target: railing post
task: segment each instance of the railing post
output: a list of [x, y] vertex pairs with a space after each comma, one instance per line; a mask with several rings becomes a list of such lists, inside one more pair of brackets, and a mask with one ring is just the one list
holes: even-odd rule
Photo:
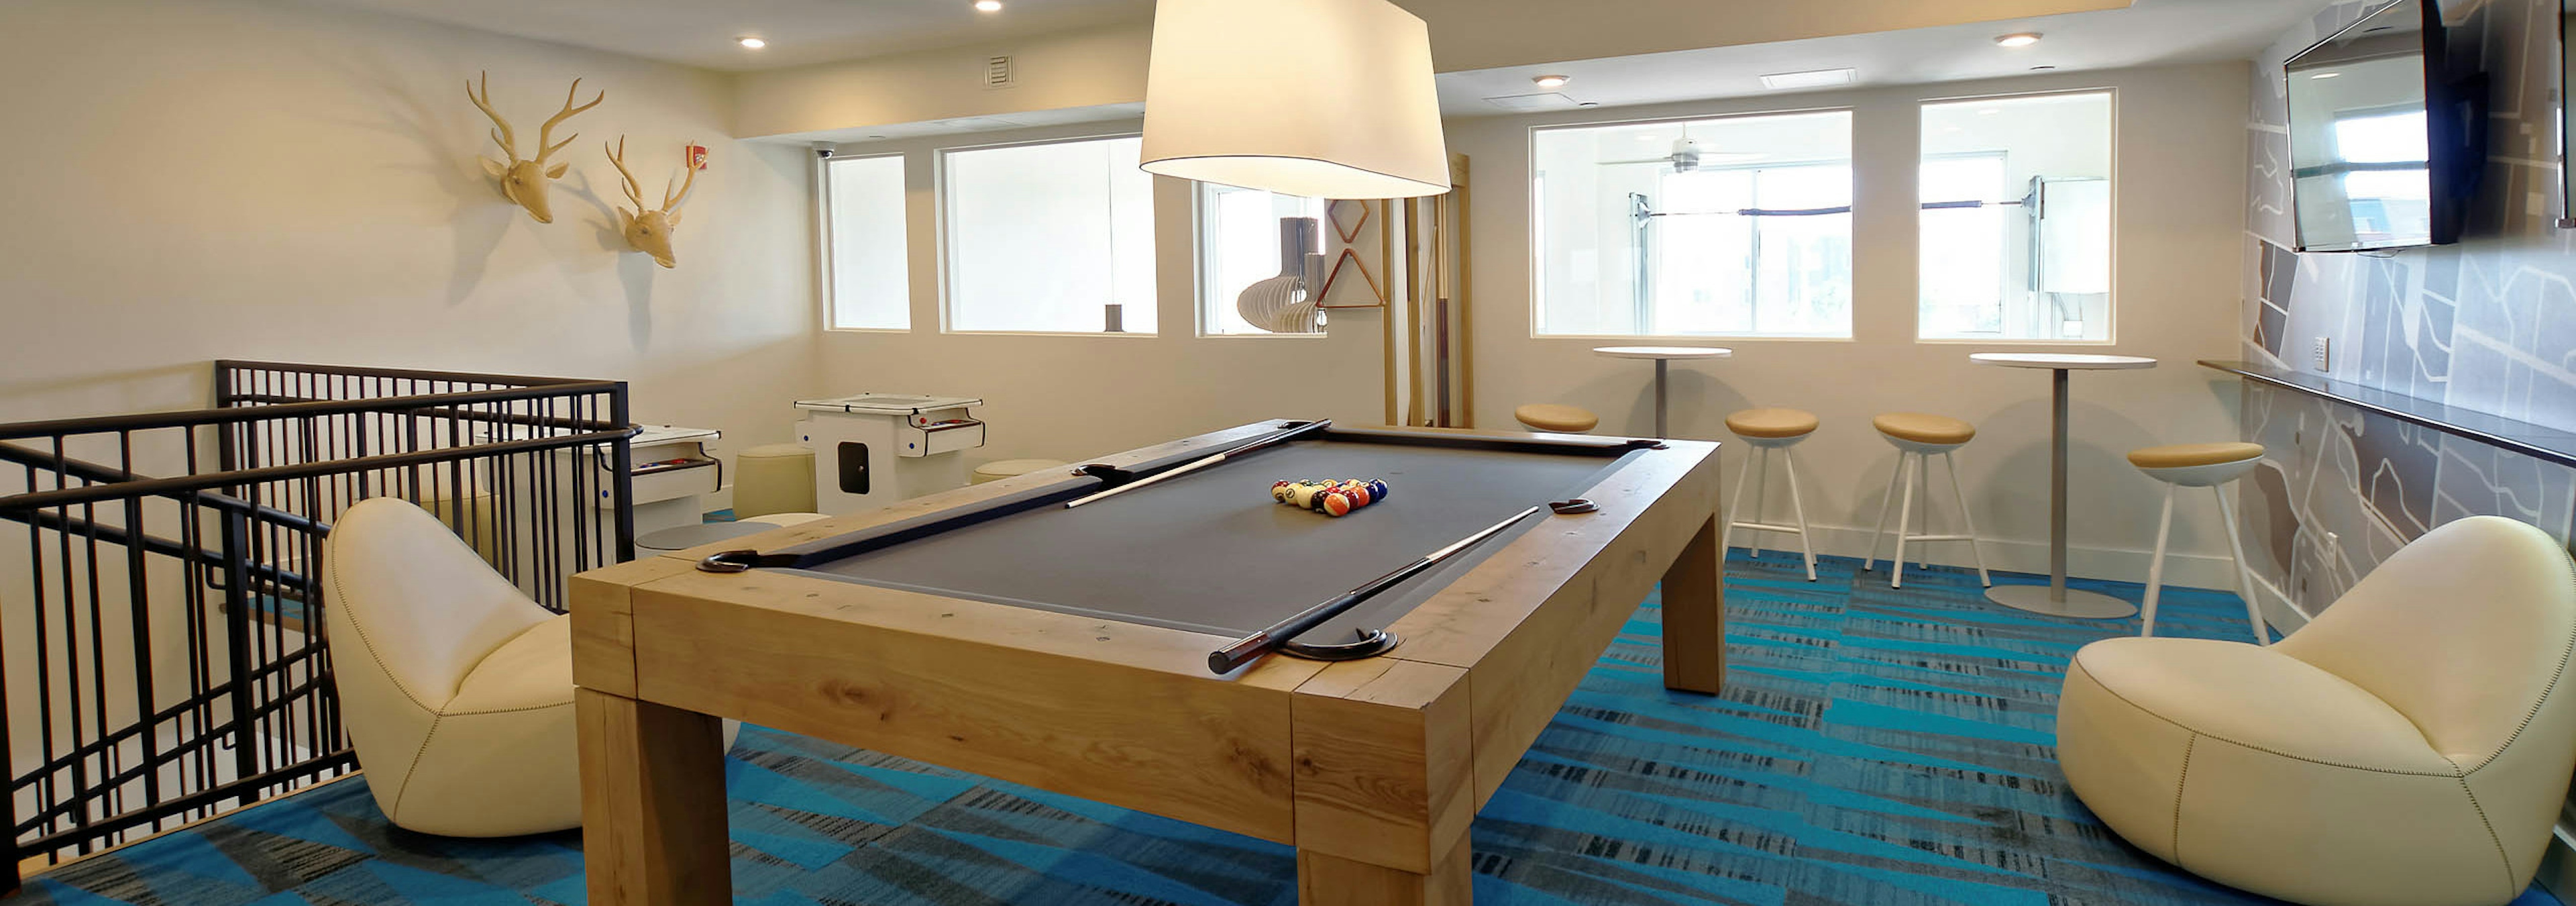
[[[613, 497], [616, 543], [615, 562], [623, 563], [634, 559], [635, 528], [632, 495], [632, 433], [622, 434], [612, 442], [610, 479]], [[611, 423], [621, 428], [632, 428], [629, 413], [628, 383], [616, 382], [610, 393]]]
[[[0, 863], [5, 863], [5, 888], [0, 888], [0, 896], [16, 895], [24, 885], [20, 865], [25, 855], [19, 847], [15, 806], [18, 774], [12, 758], [15, 748], [8, 744], [9, 730], [14, 726], [10, 723], [6, 692], [0, 692]], [[39, 686], [39, 695], [46, 694]]]
[[[250, 625], [253, 600], [248, 572], [249, 533], [247, 515], [229, 509], [222, 515], [221, 546], [224, 565], [225, 629], [230, 690], [229, 703], [234, 730], [233, 738], [236, 781], [248, 780], [257, 773], [250, 678], [252, 674]], [[237, 801], [243, 807], [258, 801], [255, 788], [245, 787]]]

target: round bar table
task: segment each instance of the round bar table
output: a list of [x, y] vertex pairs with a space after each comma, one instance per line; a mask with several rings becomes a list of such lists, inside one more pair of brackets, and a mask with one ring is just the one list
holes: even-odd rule
[[2114, 370], [2154, 368], [2158, 360], [2134, 356], [2044, 353], [1976, 353], [1969, 360], [1980, 365], [2051, 370], [2053, 395], [2051, 479], [2050, 577], [2048, 586], [1998, 584], [1987, 591], [1989, 601], [2022, 610], [2056, 616], [2095, 619], [2119, 619], [2138, 612], [2134, 604], [2106, 595], [2067, 588], [2067, 491], [2069, 370]]
[[1652, 359], [1655, 363], [1655, 437], [1668, 438], [1667, 391], [1668, 368], [1670, 361], [1678, 359], [1691, 360], [1729, 358], [1732, 354], [1732, 349], [1718, 347], [1618, 346], [1594, 348], [1592, 352], [1607, 357], [1629, 359]]

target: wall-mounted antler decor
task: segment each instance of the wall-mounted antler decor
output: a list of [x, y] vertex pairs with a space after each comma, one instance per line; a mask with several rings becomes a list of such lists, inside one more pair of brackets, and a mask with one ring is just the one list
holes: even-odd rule
[[686, 176], [675, 191], [667, 180], [665, 195], [659, 210], [648, 209], [641, 198], [640, 185], [623, 162], [624, 136], [617, 145], [607, 149], [609, 158], [621, 175], [621, 187], [636, 209], [619, 208], [621, 229], [628, 243], [637, 250], [647, 253], [663, 268], [674, 268], [676, 263], [672, 247], [672, 236], [681, 216], [678, 206], [684, 202], [693, 186], [698, 157], [693, 143], [683, 145], [683, 166]]
[[504, 195], [527, 210], [538, 223], [550, 223], [552, 218], [547, 191], [551, 181], [561, 177], [569, 167], [567, 162], [548, 163], [554, 153], [572, 142], [578, 135], [569, 136], [560, 143], [551, 143], [551, 130], [566, 119], [599, 105], [604, 99], [604, 90], [586, 104], [575, 106], [580, 79], [574, 79], [562, 110], [544, 123], [539, 136], [539, 149], [533, 159], [523, 160], [518, 157], [512, 126], [490, 106], [487, 72], [482, 75], [481, 91], [478, 96], [476, 83], [468, 82], [468, 97], [496, 124], [491, 136], [509, 158], [507, 163], [481, 158], [484, 168], [498, 180]]

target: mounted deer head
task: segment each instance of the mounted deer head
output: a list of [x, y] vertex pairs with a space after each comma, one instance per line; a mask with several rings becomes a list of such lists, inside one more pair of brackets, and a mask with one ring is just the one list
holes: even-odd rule
[[684, 202], [692, 187], [696, 170], [690, 145], [683, 144], [683, 166], [686, 176], [675, 191], [667, 180], [664, 199], [659, 210], [648, 209], [641, 199], [639, 183], [623, 162], [624, 136], [614, 148], [606, 148], [609, 158], [621, 175], [621, 187], [636, 209], [619, 208], [621, 230], [632, 247], [648, 254], [663, 268], [674, 268], [676, 263], [672, 248], [672, 235], [682, 216], [677, 207]]
[[509, 158], [507, 163], [480, 158], [486, 170], [498, 180], [504, 195], [527, 210], [538, 223], [550, 223], [552, 219], [548, 194], [549, 182], [562, 176], [568, 168], [567, 162], [548, 163], [554, 154], [577, 138], [577, 134], [550, 145], [552, 128], [573, 116], [599, 105], [604, 99], [604, 90], [586, 104], [574, 106], [580, 80], [574, 79], [562, 110], [546, 121], [541, 128], [538, 151], [533, 159], [523, 160], [518, 157], [512, 126], [490, 106], [487, 71], [482, 77], [482, 90], [478, 96], [475, 83], [468, 82], [468, 97], [496, 124], [491, 136]]

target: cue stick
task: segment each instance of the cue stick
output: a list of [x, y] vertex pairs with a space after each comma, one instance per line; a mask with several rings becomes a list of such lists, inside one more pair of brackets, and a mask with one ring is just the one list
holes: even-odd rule
[[1291, 440], [1306, 433], [1330, 427], [1331, 419], [1319, 420], [1232, 448], [1149, 477], [1114, 487], [1067, 502], [1064, 506], [1069, 509], [1157, 483], [1190, 472], [1226, 461], [1231, 457], [1247, 454]]
[[1494, 525], [1451, 543], [1411, 563], [1232, 643], [1209, 655], [1208, 665], [1212, 672], [1222, 675], [1275, 647], [1345, 612], [1389, 588], [1418, 574], [1476, 544], [1504, 531], [1547, 507], [1533, 506]]

